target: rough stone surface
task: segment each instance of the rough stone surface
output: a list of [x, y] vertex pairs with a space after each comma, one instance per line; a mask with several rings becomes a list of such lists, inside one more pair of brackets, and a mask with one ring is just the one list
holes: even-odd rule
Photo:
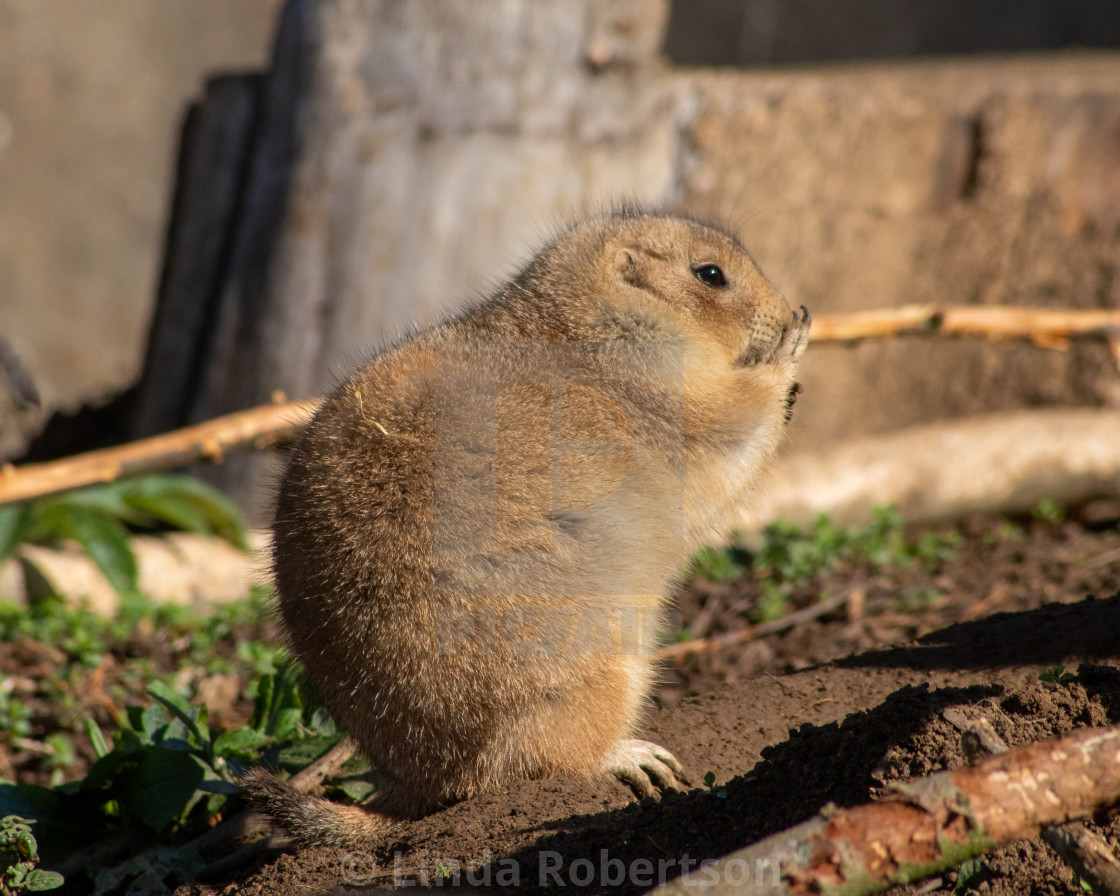
[[[291, 4], [301, 17], [302, 43], [279, 41], [281, 64], [306, 71], [306, 86], [296, 98], [298, 150], [280, 226], [259, 283], [233, 270], [218, 338], [217, 363], [196, 406], [197, 417], [243, 407], [279, 389], [290, 395], [314, 395], [378, 344], [487, 290], [533, 251], [549, 228], [581, 208], [622, 196], [657, 202], [671, 190], [675, 139], [673, 116], [657, 59], [667, 8], [664, 0], [536, 0], [532, 4], [449, 0], [439, 4], [325, 0], [316, 4]], [[242, 223], [238, 238], [257, 225], [250, 212]], [[240, 368], [235, 356], [248, 352], [251, 361]], [[223, 367], [222, 345], [233, 345]]]
[[[680, 199], [686, 207], [731, 224], [787, 298], [821, 313], [922, 302], [1116, 308], [1120, 301], [1120, 55], [1061, 55], [1037, 59], [927, 62], [786, 73], [682, 73], [676, 79], [684, 113]], [[1120, 406], [1120, 374], [1103, 346], [1083, 344], [1067, 353], [1017, 345], [899, 339], [851, 348], [827, 346], [808, 351], [801, 375], [806, 390], [795, 415], [793, 441], [805, 445], [982, 411], [1062, 404]]]
[[[274, 388], [300, 398], [318, 392], [380, 342], [478, 293], [509, 273], [559, 220], [622, 195], [667, 202], [731, 225], [788, 299], [820, 313], [922, 301], [1092, 307], [1120, 306], [1120, 53], [844, 66], [781, 73], [668, 69], [656, 56], [669, 10], [665, 0], [499, 3], [503, 15], [480, 16], [478, 3], [384, 4], [381, 17], [350, 28], [369, 7], [346, 0], [296, 4], [315, 11], [314, 28], [299, 48], [311, 85], [297, 121], [303, 151], [274, 220], [280, 235], [252, 295], [230, 288], [212, 370], [195, 395], [174, 397], [195, 419], [266, 399]], [[130, 383], [142, 354], [177, 123], [206, 70], [261, 61], [279, 0], [236, 5], [127, 0], [80, 31], [62, 26], [72, 9], [61, 1], [0, 0], [0, 333], [23, 358], [51, 408], [96, 401]], [[944, 417], [1048, 405], [1120, 406], [1120, 375], [1103, 347], [1086, 343], [1064, 353], [1025, 346], [904, 339], [852, 348], [817, 346], [808, 353], [792, 442], [805, 447]], [[19, 411], [0, 412], [0, 451], [12, 452], [10, 436]]]

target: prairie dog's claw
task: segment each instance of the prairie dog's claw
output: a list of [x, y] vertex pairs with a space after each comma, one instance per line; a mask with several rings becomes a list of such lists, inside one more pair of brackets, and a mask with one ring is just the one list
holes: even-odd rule
[[657, 744], [637, 739], [627, 739], [619, 742], [608, 755], [604, 763], [604, 769], [629, 787], [638, 799], [657, 795], [659, 791], [674, 790], [683, 790], [690, 785], [680, 764], [672, 754]]

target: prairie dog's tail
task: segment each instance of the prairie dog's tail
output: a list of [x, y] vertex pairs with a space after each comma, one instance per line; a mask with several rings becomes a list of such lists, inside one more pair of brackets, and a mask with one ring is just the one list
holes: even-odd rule
[[303, 793], [263, 768], [258, 767], [248, 771], [239, 783], [254, 807], [265, 813], [298, 842], [305, 845], [356, 846], [371, 842], [395, 821], [391, 816], [357, 807], [338, 804], [318, 796]]

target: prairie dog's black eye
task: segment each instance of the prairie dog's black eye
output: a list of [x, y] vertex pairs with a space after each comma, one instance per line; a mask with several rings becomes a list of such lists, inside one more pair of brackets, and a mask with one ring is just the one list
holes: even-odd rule
[[693, 273], [701, 283], [713, 288], [723, 288], [727, 286], [727, 281], [721, 268], [713, 264], [703, 264], [693, 268]]

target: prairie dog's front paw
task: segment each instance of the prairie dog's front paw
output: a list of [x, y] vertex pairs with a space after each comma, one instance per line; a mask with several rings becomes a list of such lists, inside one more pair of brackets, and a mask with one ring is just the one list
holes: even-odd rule
[[774, 346], [774, 350], [766, 360], [773, 364], [791, 361], [795, 364], [800, 361], [805, 351], [805, 346], [809, 344], [809, 328], [813, 322], [809, 315], [809, 309], [802, 305], [800, 311], [792, 311], [792, 320], [782, 328], [782, 337]]
[[785, 354], [795, 362], [799, 361], [808, 343], [811, 324], [810, 313], [803, 304], [799, 311], [792, 311], [792, 324], [789, 329], [784, 332], [783, 346]]
[[618, 742], [607, 755], [603, 769], [626, 784], [639, 799], [656, 795], [658, 791], [673, 790], [683, 790], [688, 787], [688, 781], [680, 764], [670, 752], [656, 744], [638, 739], [626, 739]]

